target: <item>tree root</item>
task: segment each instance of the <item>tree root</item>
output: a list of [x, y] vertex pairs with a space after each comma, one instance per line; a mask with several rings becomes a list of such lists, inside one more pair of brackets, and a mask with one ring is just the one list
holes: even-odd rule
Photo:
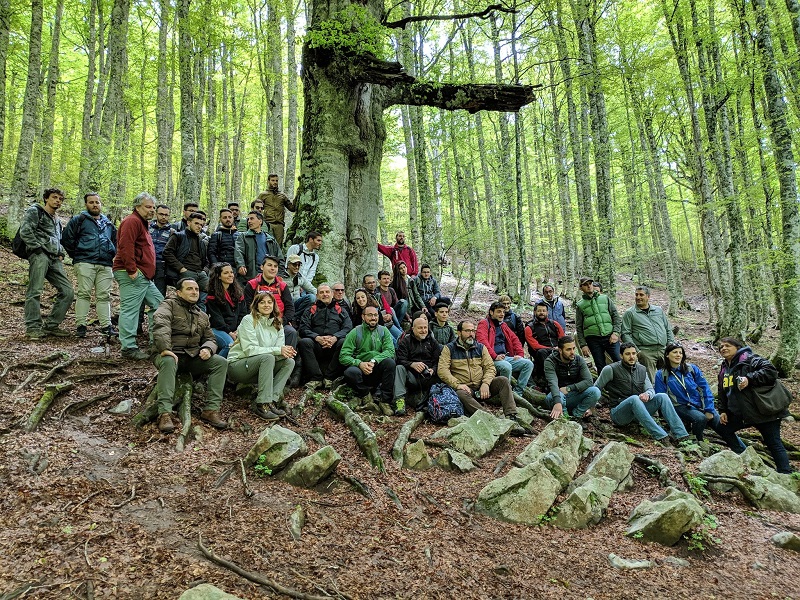
[[25, 388], [36, 378], [40, 371], [32, 371], [26, 378], [26, 379], [15, 388], [12, 393], [12, 396], [15, 396]]
[[670, 486], [677, 487], [677, 483], [670, 478], [669, 470], [661, 461], [641, 454], [636, 454], [633, 461], [644, 466], [643, 470], [650, 475], [656, 477], [661, 485], [664, 487]]
[[334, 595], [318, 596], [301, 592], [295, 589], [284, 586], [260, 574], [247, 571], [230, 561], [223, 559], [204, 546], [202, 542], [202, 536], [199, 536], [197, 547], [204, 556], [210, 561], [231, 571], [252, 582], [271, 588], [275, 592], [293, 598], [304, 600], [330, 600], [331, 597], [348, 598], [350, 597], [338, 592]]
[[345, 475], [339, 475], [340, 478], [350, 484], [353, 489], [363, 496], [368, 499], [372, 499], [372, 493], [366, 484], [357, 479], [357, 478]]
[[183, 452], [187, 440], [190, 432], [192, 423], [191, 414], [191, 407], [192, 385], [191, 380], [186, 381], [182, 381], [177, 388], [175, 396], [181, 398], [178, 408], [178, 414], [182, 425], [181, 430], [176, 443], [176, 452]]
[[95, 372], [72, 376], [71, 380], [76, 383], [88, 380], [97, 380], [104, 379], [103, 383], [108, 386], [112, 384], [111, 380], [106, 378], [117, 377], [123, 373], [116, 371], [108, 371], [104, 372]]
[[70, 355], [66, 355], [67, 359], [52, 368], [39, 382], [40, 384], [45, 383], [51, 379], [57, 372], [62, 370], [68, 367], [73, 363], [75, 359], [67, 357]]
[[385, 473], [385, 468], [379, 450], [374, 432], [369, 427], [361, 418], [344, 403], [336, 399], [331, 395], [326, 400], [326, 404], [331, 411], [344, 420], [345, 423], [350, 429], [357, 441], [359, 447], [372, 466], [378, 469], [381, 473]]
[[728, 485], [736, 487], [742, 495], [751, 505], [756, 506], [759, 499], [755, 494], [754, 488], [747, 481], [732, 477], [717, 476], [709, 475], [704, 475], [704, 479], [709, 483]]
[[551, 420], [550, 415], [550, 411], [535, 406], [525, 398], [516, 394], [513, 394], [515, 402], [518, 406], [526, 409], [533, 416], [549, 421]]
[[425, 413], [422, 411], [418, 411], [413, 418], [404, 423], [392, 448], [391, 454], [393, 459], [399, 462], [402, 460], [403, 450], [411, 434], [423, 421], [425, 417]]
[[70, 382], [63, 382], [63, 383], [47, 386], [45, 391], [38, 403], [26, 421], [24, 428], [26, 432], [31, 432], [37, 428], [41, 420], [54, 401], [57, 396], [66, 391], [73, 389], [75, 385]]
[[130, 495], [127, 499], [120, 503], [115, 505], [111, 505], [111, 508], [116, 509], [117, 509], [121, 508], [129, 503], [136, 498], [136, 493], [135, 486], [132, 486]]
[[155, 386], [150, 392], [146, 399], [142, 410], [132, 418], [132, 423], [137, 427], [141, 427], [155, 419], [158, 415], [157, 394], [157, 389]]
[[75, 402], [72, 403], [63, 408], [58, 417], [60, 421], [69, 410], [79, 410], [87, 407], [95, 403], [108, 398], [113, 394], [110, 393], [103, 393], [88, 399]]
[[385, 492], [394, 503], [398, 510], [402, 510], [403, 506], [398, 496], [391, 487], [385, 486], [384, 489]]

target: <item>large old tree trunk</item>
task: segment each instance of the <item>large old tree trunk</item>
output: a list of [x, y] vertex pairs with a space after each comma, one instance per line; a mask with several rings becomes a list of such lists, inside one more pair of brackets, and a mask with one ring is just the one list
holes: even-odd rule
[[[360, 284], [360, 277], [376, 267], [377, 218], [380, 195], [380, 168], [385, 133], [383, 111], [394, 104], [427, 105], [448, 109], [515, 111], [533, 99], [531, 86], [422, 84], [406, 73], [399, 63], [382, 61], [358, 48], [312, 45], [307, 37], [303, 50], [304, 120], [298, 209], [289, 232], [289, 237], [315, 228], [325, 234], [320, 270], [326, 280], [342, 280], [351, 289]], [[324, 24], [343, 17], [351, 7], [349, 0], [329, 0], [312, 3], [309, 32], [320, 31]], [[375, 25], [384, 21], [383, 2], [370, 0], [363, 11], [360, 4], [353, 4], [352, 31], [361, 31], [364, 24]], [[389, 23], [390, 27], [401, 27], [406, 23]]]

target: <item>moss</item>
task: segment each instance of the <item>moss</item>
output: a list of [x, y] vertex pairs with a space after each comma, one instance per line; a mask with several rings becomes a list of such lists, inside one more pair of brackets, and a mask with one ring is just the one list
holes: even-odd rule
[[370, 54], [377, 57], [388, 57], [389, 53], [386, 41], [386, 30], [364, 6], [350, 5], [337, 13], [330, 19], [323, 21], [308, 31], [306, 37], [309, 47], [313, 49], [323, 49], [338, 54]]

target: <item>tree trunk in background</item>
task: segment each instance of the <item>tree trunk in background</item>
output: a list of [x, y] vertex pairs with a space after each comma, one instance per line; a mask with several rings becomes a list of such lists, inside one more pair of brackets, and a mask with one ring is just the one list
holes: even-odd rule
[[167, 50], [167, 42], [170, 17], [169, 13], [170, 5], [170, 0], [160, 0], [157, 72], [157, 89], [155, 113], [157, 134], [156, 149], [156, 175], [155, 196], [159, 203], [165, 203], [169, 201], [168, 191], [168, 185], [170, 166], [169, 160], [173, 130], [170, 124], [170, 108], [171, 98], [168, 85]]
[[0, 0], [0, 170], [2, 170], [4, 165], [3, 157], [5, 146], [6, 114], [6, 84], [11, 14], [10, 0]]
[[792, 146], [792, 136], [787, 119], [783, 88], [779, 78], [772, 43], [771, 32], [764, 0], [754, 0], [757, 29], [756, 41], [762, 64], [764, 89], [767, 102], [767, 114], [780, 190], [780, 200], [782, 216], [782, 257], [784, 286], [783, 291], [783, 319], [779, 347], [772, 358], [773, 363], [782, 375], [786, 376], [792, 372], [800, 349], [800, 213], [798, 209], [798, 193], [796, 177], [796, 166]]
[[219, 210], [228, 206], [224, 198], [221, 207], [219, 203], [216, 176], [216, 143], [218, 135], [216, 84], [213, 76], [217, 72], [216, 51], [211, 51], [208, 57], [208, 68], [206, 106], [208, 123], [207, 146], [207, 191], [209, 216], [213, 224], [218, 223]]
[[29, 184], [31, 158], [36, 131], [36, 127], [38, 116], [38, 106], [40, 75], [43, 14], [42, 0], [31, 0], [31, 22], [28, 43], [28, 67], [24, 98], [21, 128], [10, 194], [10, 201], [8, 220], [8, 232], [15, 231], [26, 206], [30, 191]]
[[192, 73], [192, 54], [193, 48], [189, 17], [189, 10], [190, 0], [178, 0], [177, 9], [179, 41], [178, 55], [180, 79], [180, 124], [181, 156], [179, 192], [179, 201], [181, 205], [189, 201], [198, 201], [197, 190], [198, 189], [195, 159], [195, 140], [194, 83]]
[[[474, 231], [476, 226], [476, 202], [473, 181], [474, 177], [469, 166], [463, 164], [457, 142], [459, 138], [456, 123], [455, 115], [450, 115], [449, 139], [453, 154], [453, 159], [456, 176], [456, 190], [457, 202], [464, 231]], [[467, 240], [466, 248], [469, 267], [469, 275], [465, 293], [460, 307], [468, 311], [476, 280], [476, 268], [479, 258], [479, 253], [475, 244]], [[455, 302], [455, 298], [451, 299]]]
[[[268, 33], [267, 47], [269, 60], [269, 67], [272, 78], [272, 88], [269, 95], [270, 101], [270, 130], [273, 150], [272, 159], [269, 169], [271, 173], [280, 174], [285, 173], [284, 135], [283, 115], [282, 41], [280, 22], [280, 16], [276, 0], [270, 0], [268, 7], [267, 29]], [[280, 188], [283, 189], [283, 181]]]
[[[203, 194], [203, 189], [206, 176], [207, 160], [205, 153], [205, 127], [204, 120], [206, 97], [206, 89], [208, 84], [205, 71], [205, 53], [197, 50], [194, 53], [192, 75], [195, 82], [194, 87], [198, 94], [194, 99], [195, 121], [195, 158], [196, 197], [199, 202]], [[216, 215], [208, 215], [213, 225], [216, 221]], [[207, 40], [201, 40], [200, 45], [207, 48]]]
[[[285, 6], [285, 12], [287, 16], [287, 35], [286, 39], [287, 61], [287, 91], [288, 101], [287, 124], [287, 141], [286, 168], [284, 178], [284, 193], [290, 198], [294, 198], [296, 186], [298, 141], [299, 122], [298, 117], [298, 68], [296, 56], [295, 10], [293, 0], [287, 0]], [[287, 213], [287, 220], [286, 224], [287, 230], [291, 223], [292, 213]]]
[[[410, 232], [410, 240], [412, 248], [422, 249], [422, 239], [418, 215], [419, 195], [417, 178], [416, 155], [411, 113], [419, 110], [418, 107], [400, 106], [403, 129], [408, 181], [408, 208]], [[411, 28], [405, 28], [397, 33], [398, 46], [397, 51], [398, 60], [406, 66], [410, 75], [416, 76], [416, 63]], [[402, 4], [403, 18], [411, 17], [411, 3], [405, 0]]]
[[89, 189], [88, 180], [88, 169], [90, 158], [90, 145], [92, 141], [92, 120], [98, 118], [93, 112], [95, 78], [96, 74], [97, 46], [97, 31], [96, 24], [98, 8], [98, 0], [91, 0], [88, 21], [88, 35], [86, 39], [86, 51], [88, 64], [87, 77], [84, 93], [81, 133], [81, 148], [79, 178], [79, 187], [81, 191]]
[[[515, 132], [514, 140], [515, 144], [515, 188], [516, 214], [515, 225], [517, 229], [517, 241], [516, 254], [519, 261], [519, 294], [523, 307], [530, 302], [530, 265], [528, 264], [527, 253], [528, 240], [526, 239], [523, 215], [524, 211], [523, 182], [523, 167], [525, 161], [527, 148], [524, 144], [524, 129], [522, 114], [518, 112], [513, 116]], [[516, 13], [511, 13], [511, 49], [513, 72], [513, 82], [519, 85], [520, 73], [516, 44], [517, 34]], [[531, 251], [535, 249], [534, 238], [534, 228], [530, 227]], [[502, 80], [496, 82], [501, 85]], [[514, 253], [514, 247], [510, 250]]]

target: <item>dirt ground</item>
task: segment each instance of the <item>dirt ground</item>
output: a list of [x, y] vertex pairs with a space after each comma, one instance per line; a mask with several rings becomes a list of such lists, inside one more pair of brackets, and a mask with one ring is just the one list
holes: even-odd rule
[[[227, 389], [223, 412], [233, 426], [223, 433], [204, 426], [202, 440], [188, 443], [184, 452], [175, 452], [176, 435], [162, 436], [152, 424], [137, 430], [127, 416], [108, 413], [120, 400], [133, 399], [136, 413], [156, 375], [150, 362], [124, 363], [113, 345], [108, 363], [94, 327], [86, 338], [25, 342], [22, 312], [28, 266], [0, 248], [1, 309], [0, 399], [0, 598], [174, 598], [198, 582], [208, 582], [244, 599], [282, 596], [208, 561], [198, 549], [198, 542], [241, 567], [308, 595], [359, 598], [799, 598], [800, 555], [771, 545], [770, 537], [781, 530], [800, 531], [800, 515], [755, 510], [734, 494], [714, 494], [703, 501], [720, 522], [712, 541], [699, 551], [683, 540], [670, 549], [624, 537], [628, 514], [640, 502], [661, 492], [657, 481], [634, 464], [634, 489], [613, 495], [606, 518], [597, 526], [581, 531], [562, 531], [546, 524], [533, 527], [504, 523], [472, 512], [470, 505], [486, 482], [509, 471], [511, 460], [530, 442], [530, 438], [509, 439], [480, 461], [481, 468], [467, 474], [401, 470], [389, 455], [401, 424], [408, 418], [370, 417], [388, 471], [382, 475], [369, 466], [346, 427], [325, 411], [310, 407], [299, 418], [300, 426], [281, 423], [304, 434], [317, 426], [342, 457], [337, 474], [355, 477], [369, 487], [370, 499], [358, 494], [339, 476], [317, 490], [304, 490], [248, 472], [249, 498], [236, 474], [216, 488], [221, 473], [252, 446], [264, 424], [247, 410], [248, 400]], [[687, 295], [697, 310], [681, 312], [677, 321], [691, 360], [701, 365], [711, 380], [717, 355], [709, 344], [708, 315], [700, 289], [689, 284]], [[58, 397], [36, 432], [26, 433], [19, 427], [40, 398], [52, 367], [71, 359], [75, 362], [51, 374], [50, 383], [86, 378]], [[673, 451], [634, 434], [642, 446], [633, 449], [663, 461], [679, 482], [681, 467]], [[629, 559], [653, 559], [658, 565], [645, 571], [620, 571], [609, 566], [610, 552]], [[298, 504], [306, 510], [306, 524], [299, 541], [292, 540], [287, 520]], [[490, 288], [480, 287], [475, 297], [479, 317], [493, 298]], [[627, 281], [618, 295], [620, 311], [633, 304], [633, 286]], [[800, 445], [800, 424], [784, 424], [783, 438]], [[767, 355], [778, 335], [772, 330], [755, 350]], [[71, 403], [108, 393], [86, 408], [65, 410]], [[424, 423], [414, 437], [427, 438], [436, 428]], [[662, 303], [665, 293], [655, 289], [652, 301]], [[689, 566], [675, 566], [668, 558], [683, 558]], [[72, 312], [63, 326], [75, 330]], [[290, 404], [300, 396], [299, 389], [287, 395]], [[308, 438], [311, 452], [319, 446]]]

